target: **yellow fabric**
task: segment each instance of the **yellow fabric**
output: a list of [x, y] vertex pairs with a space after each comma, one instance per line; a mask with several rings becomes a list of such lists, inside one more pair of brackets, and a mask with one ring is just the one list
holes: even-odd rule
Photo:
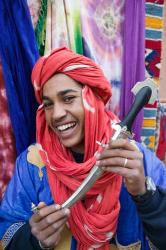
[[28, 147], [27, 161], [32, 164], [39, 168], [38, 174], [39, 172], [39, 178], [42, 179], [43, 175], [42, 169], [44, 166], [44, 164], [41, 158], [39, 153], [39, 149], [37, 144], [33, 145], [32, 145]]
[[160, 18], [158, 18], [154, 17], [156, 18], [152, 17], [146, 16], [146, 28], [147, 28], [162, 29], [163, 27], [163, 20]]
[[70, 249], [72, 236], [70, 230], [66, 227], [65, 227], [61, 234], [61, 238], [59, 244], [54, 248], [57, 250], [68, 250]]
[[156, 119], [144, 119], [143, 123], [143, 127], [156, 127]]

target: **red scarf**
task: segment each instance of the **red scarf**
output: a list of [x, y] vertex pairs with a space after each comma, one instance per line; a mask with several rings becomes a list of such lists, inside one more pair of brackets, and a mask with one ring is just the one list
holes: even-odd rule
[[[105, 112], [105, 105], [111, 96], [111, 90], [110, 85], [104, 76], [100, 68], [91, 60], [83, 56], [76, 54], [70, 50], [65, 48], [61, 48], [53, 51], [49, 56], [40, 57], [33, 70], [32, 79], [37, 100], [41, 105], [42, 91], [43, 86], [50, 77], [57, 73], [63, 73], [84, 85], [82, 92], [83, 101], [85, 112], [85, 139], [84, 162], [80, 164], [75, 162], [70, 151], [63, 147], [55, 133], [49, 128], [46, 122], [42, 104], [37, 111], [37, 141], [41, 147], [40, 154], [46, 166], [51, 190], [54, 199], [56, 203], [61, 204], [78, 188], [96, 162], [95, 153], [103, 149], [95, 142], [98, 141], [107, 144], [112, 134], [111, 122], [118, 119], [111, 113]], [[87, 250], [88, 248], [109, 249], [109, 241], [116, 232], [117, 223], [120, 206], [119, 201], [119, 197], [121, 186], [121, 177], [111, 173], [105, 173], [94, 185], [87, 194], [84, 202], [80, 201], [75, 204], [71, 209], [71, 214], [68, 221], [71, 230], [78, 243], [76, 249], [83, 250]]]

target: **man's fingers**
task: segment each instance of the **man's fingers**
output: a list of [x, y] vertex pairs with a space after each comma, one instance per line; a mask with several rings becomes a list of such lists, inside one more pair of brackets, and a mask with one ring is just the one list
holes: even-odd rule
[[117, 157], [123, 158], [134, 159], [139, 159], [143, 157], [141, 152], [137, 151], [133, 151], [118, 149], [108, 149], [110, 150], [105, 150], [98, 155], [96, 156], [97, 160], [101, 160], [106, 158]]
[[40, 202], [38, 206], [39, 210], [31, 217], [30, 222], [30, 226], [31, 224], [32, 223], [37, 222], [41, 220], [44, 217], [50, 214], [59, 210], [60, 210], [61, 206], [60, 208], [60, 205], [56, 204], [55, 206], [55, 204], [48, 206], [44, 206], [43, 201], [42, 203]]
[[57, 231], [64, 225], [67, 220], [67, 218], [64, 218], [50, 225], [46, 228], [43, 230], [39, 232], [38, 238], [41, 242], [42, 241], [46, 239], [56, 232]]
[[104, 158], [106, 159], [96, 161], [96, 165], [97, 165], [101, 167], [106, 167], [106, 170], [109, 166], [111, 170], [112, 167], [129, 168], [127, 169], [141, 168], [142, 166], [142, 162], [141, 160], [133, 159], [132, 160], [126, 157], [127, 158], [117, 157], [114, 157], [110, 158]]
[[50, 221], [55, 221], [60, 219], [65, 216], [67, 216], [70, 212], [70, 210], [68, 209], [60, 209], [61, 207], [62, 206], [58, 205], [52, 204], [54, 205], [46, 206], [42, 207], [38, 212], [33, 215], [29, 221], [29, 223], [31, 226], [32, 227], [35, 223], [39, 223], [44, 219], [48, 220], [44, 222], [48, 222], [45, 224], [47, 225], [52, 222]]
[[36, 206], [40, 209], [47, 206], [45, 202], [38, 202], [40, 203]]
[[138, 174], [138, 169], [132, 169], [132, 170], [128, 168], [116, 167], [108, 167], [105, 169], [109, 172], [111, 172], [119, 175], [125, 178], [127, 178], [131, 180], [135, 180], [133, 179], [137, 178]]
[[[38, 221], [38, 226], [40, 229], [41, 230], [45, 229], [46, 228], [51, 225], [51, 226], [54, 225], [53, 227], [55, 228], [55, 224], [57, 223], [61, 223], [59, 222], [64, 219], [65, 220], [67, 220], [69, 214], [69, 210], [67, 209], [63, 209], [61, 210], [60, 210], [55, 213], [50, 214], [42, 219], [39, 223]], [[58, 227], [58, 224], [57, 225]]]
[[46, 239], [40, 242], [42, 242], [42, 246], [43, 245], [46, 247], [50, 247], [54, 246], [55, 247], [57, 245], [60, 238], [60, 234], [62, 230], [63, 230], [65, 225], [62, 225], [55, 233], [48, 237], [46, 238], [48, 239]]
[[135, 145], [133, 145], [133, 144], [129, 139], [125, 139], [121, 138], [119, 139], [110, 141], [109, 144], [109, 149], [119, 148], [123, 148], [127, 150], [135, 151], [137, 149]]
[[57, 205], [54, 204], [49, 206], [44, 207], [41, 209], [40, 209], [38, 213], [40, 217], [44, 217], [59, 210], [60, 210], [61, 206], [60, 208], [60, 205], [56, 204]]

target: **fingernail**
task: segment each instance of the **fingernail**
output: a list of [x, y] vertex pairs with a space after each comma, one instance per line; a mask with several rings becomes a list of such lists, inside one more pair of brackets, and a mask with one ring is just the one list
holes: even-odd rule
[[70, 214], [70, 210], [66, 208], [65, 207], [64, 212], [65, 215], [69, 215]]
[[100, 161], [96, 161], [96, 165], [99, 166], [100, 165]]
[[96, 155], [96, 159], [99, 159], [100, 157], [100, 153], [97, 153]]
[[58, 204], [56, 204], [55, 207], [56, 210], [58, 210], [62, 207]]

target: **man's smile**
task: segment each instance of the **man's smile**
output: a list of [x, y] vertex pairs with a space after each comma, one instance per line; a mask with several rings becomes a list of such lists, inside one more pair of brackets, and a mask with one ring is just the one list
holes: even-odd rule
[[63, 125], [56, 126], [56, 129], [61, 132], [64, 131], [68, 130], [69, 128], [73, 128], [76, 124], [76, 122], [70, 122], [72, 123], [68, 123]]

